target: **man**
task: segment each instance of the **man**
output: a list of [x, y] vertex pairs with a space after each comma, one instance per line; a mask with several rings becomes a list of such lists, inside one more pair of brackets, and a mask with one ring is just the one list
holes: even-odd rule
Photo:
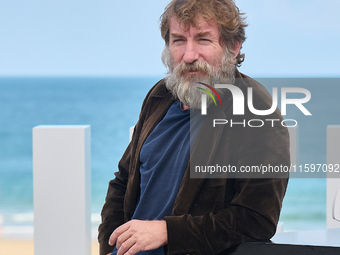
[[[119, 164], [119, 169], [114, 180], [110, 181], [105, 204], [102, 211], [102, 223], [99, 228], [100, 254], [135, 254], [142, 251], [146, 254], [218, 254], [243, 241], [270, 239], [275, 232], [287, 184], [287, 178], [220, 178], [190, 178], [190, 164], [194, 164], [191, 156], [204, 147], [208, 153], [195, 158], [207, 165], [215, 156], [221, 160], [221, 164], [231, 164], [239, 169], [241, 165], [289, 165], [289, 145], [287, 128], [275, 125], [263, 129], [247, 128], [226, 128], [222, 126], [211, 132], [211, 121], [213, 117], [208, 115], [204, 118], [199, 114], [191, 118], [192, 123], [198, 119], [196, 127], [190, 131], [190, 110], [200, 109], [202, 92], [198, 89], [193, 90], [193, 80], [208, 83], [212, 86], [217, 83], [233, 83], [245, 93], [251, 86], [258, 109], [269, 109], [271, 105], [271, 96], [260, 84], [238, 72], [236, 66], [242, 63], [244, 55], [239, 53], [245, 37], [244, 29], [246, 25], [238, 9], [232, 0], [173, 0], [167, 7], [161, 18], [161, 32], [166, 44], [162, 57], [169, 70], [169, 76], [156, 84], [150, 91], [144, 100], [138, 122], [135, 127], [133, 137]], [[230, 94], [226, 93], [222, 95], [223, 103], [223, 114], [230, 117], [232, 113]], [[277, 109], [269, 118], [283, 120]], [[194, 140], [190, 149], [190, 139]], [[246, 118], [251, 117], [248, 110]]]

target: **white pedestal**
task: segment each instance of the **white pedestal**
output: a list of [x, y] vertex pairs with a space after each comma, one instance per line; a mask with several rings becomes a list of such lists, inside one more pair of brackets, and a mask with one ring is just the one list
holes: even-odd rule
[[[326, 211], [327, 228], [340, 228], [340, 178], [335, 178], [335, 176], [339, 177], [340, 173], [340, 168], [338, 173], [328, 173], [327, 176], [327, 213]], [[327, 164], [335, 165], [336, 164], [340, 164], [340, 126], [327, 126]]]
[[294, 127], [289, 127], [288, 129], [290, 137], [290, 150], [291, 164], [294, 165], [298, 165], [299, 161], [299, 131], [298, 126]]
[[35, 255], [72, 255], [76, 254], [91, 255], [91, 146], [90, 142], [91, 136], [90, 126], [38, 126], [33, 129], [33, 170], [34, 192], [34, 245]]

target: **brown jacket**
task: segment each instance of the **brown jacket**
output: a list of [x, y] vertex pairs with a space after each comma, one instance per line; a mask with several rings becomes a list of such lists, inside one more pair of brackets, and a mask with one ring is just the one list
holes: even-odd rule
[[[168, 243], [164, 248], [166, 254], [217, 254], [244, 241], [270, 239], [275, 233], [285, 192], [289, 178], [234, 178], [196, 179], [190, 178], [190, 168], [189, 163], [174, 205], [172, 215], [165, 218], [168, 234]], [[135, 127], [133, 138], [119, 163], [119, 172], [115, 173], [116, 178], [110, 181], [105, 204], [102, 210], [102, 223], [99, 227], [100, 254], [105, 255], [114, 249], [108, 245], [109, 236], [120, 225], [130, 220], [134, 212], [139, 196], [140, 188], [139, 156], [141, 148], [145, 140], [157, 124], [164, 116], [171, 105], [174, 101], [171, 94], [166, 88], [162, 79], [150, 91], [144, 100], [138, 122]], [[208, 114], [198, 136], [192, 154], [198, 147], [213, 152], [200, 159], [208, 165], [214, 154], [222, 154], [225, 165], [231, 164], [237, 166], [267, 164], [288, 166], [290, 162], [289, 151], [289, 138], [287, 129], [281, 126], [266, 128], [246, 128], [228, 129], [225, 125], [220, 125], [211, 133], [211, 122], [213, 117]], [[256, 106], [257, 109], [269, 109], [271, 105], [271, 97], [262, 85], [237, 71], [236, 75], [238, 87], [246, 94], [247, 87], [253, 87], [253, 95], [261, 99]], [[227, 119], [233, 118], [231, 103], [232, 99], [227, 96], [222, 99]], [[271, 115], [263, 118], [282, 119], [278, 110]]]

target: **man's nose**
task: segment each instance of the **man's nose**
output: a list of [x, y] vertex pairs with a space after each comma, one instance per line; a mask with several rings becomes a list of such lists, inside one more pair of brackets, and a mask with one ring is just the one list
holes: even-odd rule
[[198, 60], [199, 56], [197, 49], [194, 43], [195, 42], [188, 42], [186, 46], [185, 52], [183, 57], [183, 61], [188, 64], [193, 63], [193, 62]]

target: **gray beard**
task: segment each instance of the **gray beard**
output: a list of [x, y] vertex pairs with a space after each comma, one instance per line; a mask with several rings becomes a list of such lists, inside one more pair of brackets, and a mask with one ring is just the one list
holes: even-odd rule
[[[230, 54], [227, 50], [221, 62], [221, 67], [219, 71], [216, 71], [214, 67], [213, 67], [207, 63], [204, 63], [203, 67], [203, 71], [207, 74], [207, 78], [191, 77], [183, 77], [183, 69], [187, 70], [188, 66], [192, 66], [189, 64], [181, 63], [174, 67], [171, 62], [170, 55], [168, 48], [166, 47], [163, 51], [162, 58], [163, 62], [168, 68], [168, 74], [169, 74], [166, 78], [166, 85], [167, 89], [171, 92], [174, 98], [180, 100], [182, 104], [187, 106], [192, 109], [201, 109], [201, 100], [202, 94], [207, 94], [202, 90], [196, 87], [200, 87], [208, 90], [208, 88], [198, 83], [199, 82], [207, 84], [215, 88], [215, 84], [234, 84], [235, 78], [235, 74], [236, 66], [231, 60]], [[213, 101], [212, 97], [207, 96], [207, 105], [211, 104]], [[219, 89], [216, 89], [219, 95], [223, 96], [223, 90]], [[193, 68], [196, 70], [202, 70], [200, 67], [197, 66]]]

